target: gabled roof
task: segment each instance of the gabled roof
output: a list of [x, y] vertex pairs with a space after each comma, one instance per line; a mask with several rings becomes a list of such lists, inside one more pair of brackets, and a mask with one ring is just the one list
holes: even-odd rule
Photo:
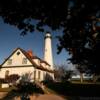
[[2, 66], [13, 54], [19, 49], [21, 48], [16, 48], [11, 54], [9, 57], [7, 57], [1, 65]]
[[1, 66], [14, 54], [17, 50], [21, 50], [21, 51], [32, 64], [32, 66], [33, 64], [35, 68], [36, 67], [38, 69], [45, 70], [43, 71], [53, 72], [53, 70], [48, 69], [43, 67], [43, 66], [40, 65], [40, 66], [36, 64], [33, 60], [33, 59], [37, 59], [36, 58], [40, 60], [40, 62], [44, 62], [46, 64], [50, 66], [47, 62], [43, 60], [36, 56], [31, 56], [28, 54], [29, 53], [24, 50], [20, 48], [16, 48], [13, 52], [1, 65]]
[[36, 56], [33, 56], [32, 60], [33, 59], [39, 59], [41, 63], [44, 63], [50, 66], [50, 64], [40, 58]]

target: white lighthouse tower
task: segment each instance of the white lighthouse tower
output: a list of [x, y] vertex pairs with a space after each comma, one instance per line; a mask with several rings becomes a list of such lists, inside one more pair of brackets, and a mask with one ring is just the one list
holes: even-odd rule
[[44, 60], [48, 62], [51, 66], [51, 69], [53, 69], [53, 62], [52, 49], [52, 45], [51, 40], [52, 38], [50, 33], [48, 31], [45, 35], [45, 45], [44, 56]]
[[[47, 32], [45, 35], [45, 42], [44, 55], [44, 60], [50, 64], [51, 65], [50, 68], [52, 70], [54, 70], [53, 64], [53, 60], [52, 49], [52, 38], [51, 33]], [[54, 74], [51, 75], [54, 80]]]

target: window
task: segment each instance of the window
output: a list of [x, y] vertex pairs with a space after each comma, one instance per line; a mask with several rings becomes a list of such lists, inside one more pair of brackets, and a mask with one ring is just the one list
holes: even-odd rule
[[7, 64], [10, 65], [12, 64], [12, 59], [8, 59], [8, 60]]
[[6, 70], [5, 73], [5, 77], [6, 79], [9, 75], [9, 70]]
[[27, 58], [23, 58], [22, 63], [23, 64], [27, 64]]
[[20, 52], [17, 52], [17, 55], [20, 55]]
[[40, 79], [41, 71], [38, 71], [38, 79]]
[[43, 73], [43, 77], [45, 81], [45, 76], [46, 76], [44, 71]]
[[36, 69], [34, 72], [34, 81], [36, 78]]

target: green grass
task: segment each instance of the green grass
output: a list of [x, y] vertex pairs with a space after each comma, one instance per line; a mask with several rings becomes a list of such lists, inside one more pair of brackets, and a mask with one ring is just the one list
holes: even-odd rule
[[100, 82], [94, 82], [96, 83], [85, 81], [82, 82], [82, 83], [79, 81], [71, 81], [72, 84], [96, 84], [100, 85]]

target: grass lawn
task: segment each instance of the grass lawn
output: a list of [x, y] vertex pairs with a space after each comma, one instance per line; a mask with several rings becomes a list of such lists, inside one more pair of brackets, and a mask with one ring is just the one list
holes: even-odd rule
[[72, 84], [93, 84], [97, 85], [95, 84], [100, 85], [100, 82], [96, 82], [96, 83], [84, 81], [82, 83], [79, 81], [71, 81]]
[[91, 84], [100, 85], [100, 82], [94, 82], [91, 80], [83, 80], [83, 82], [82, 82], [79, 80], [72, 80], [68, 82], [71, 82], [69, 83], [76, 84], [88, 84], [86, 85]]

